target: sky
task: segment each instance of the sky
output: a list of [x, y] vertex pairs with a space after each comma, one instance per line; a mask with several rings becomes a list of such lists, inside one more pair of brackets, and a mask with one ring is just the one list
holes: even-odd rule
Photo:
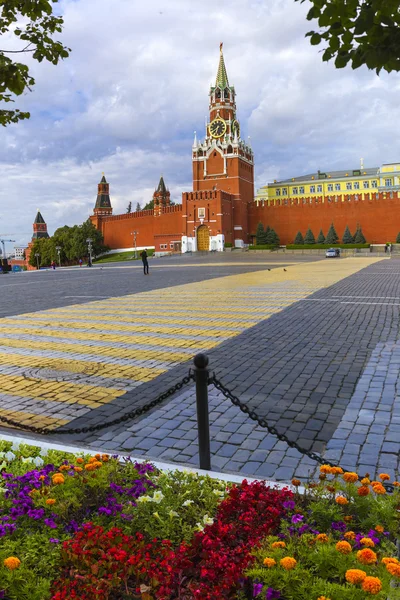
[[[315, 26], [305, 20], [310, 4], [286, 0], [146, 0], [62, 0], [55, 6], [64, 18], [64, 32], [56, 37], [73, 50], [68, 58], [56, 66], [26, 59], [37, 82], [32, 91], [17, 99], [15, 107], [32, 112], [30, 120], [0, 129], [0, 197], [1, 213], [0, 236], [15, 240], [16, 245], [28, 243], [32, 234], [32, 225], [37, 209], [41, 210], [51, 235], [57, 227], [82, 223], [92, 212], [102, 171], [109, 182], [114, 214], [125, 212], [129, 202], [143, 205], [149, 201], [162, 173], [174, 201], [180, 202], [182, 192], [191, 190], [191, 148], [195, 129], [199, 139], [204, 137], [209, 87], [214, 82], [218, 66], [220, 41], [224, 43], [224, 55], [230, 84], [235, 86], [238, 116], [242, 138], [250, 138], [255, 156], [256, 189], [271, 181], [317, 171], [359, 168], [361, 156], [367, 168], [400, 159], [400, 140], [392, 126], [400, 120], [400, 74], [377, 74], [364, 68], [336, 70], [333, 63], [322, 63], [321, 47], [311, 46], [304, 34]], [[2, 37], [1, 48], [19, 49], [16, 36]]]

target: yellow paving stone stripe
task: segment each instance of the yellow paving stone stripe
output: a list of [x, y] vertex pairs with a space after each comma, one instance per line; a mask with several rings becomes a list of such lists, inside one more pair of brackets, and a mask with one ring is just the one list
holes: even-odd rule
[[48, 381], [33, 377], [27, 377], [2, 374], [0, 384], [1, 392], [8, 395], [29, 397], [38, 400], [49, 400], [55, 402], [60, 402], [70, 404], [81, 404], [93, 408], [97, 408], [117, 397], [122, 395], [126, 392], [112, 388], [104, 388], [69, 382]]
[[111, 347], [96, 345], [74, 344], [69, 344], [65, 342], [55, 342], [20, 339], [16, 339], [0, 336], [0, 346], [6, 346], [14, 348], [20, 348], [38, 350], [50, 350], [75, 353], [93, 355], [101, 357], [104, 356], [129, 359], [133, 360], [137, 359], [150, 360], [154, 359], [164, 362], [181, 362], [188, 359], [189, 355], [185, 353], [160, 351], [158, 350], [129, 349], [122, 347]]
[[[21, 424], [26, 424], [33, 425], [39, 427], [45, 427], [50, 429], [54, 429], [64, 425], [70, 421], [68, 421], [63, 419], [53, 418], [46, 415], [33, 413], [20, 410], [9, 410], [0, 408], [0, 416], [2, 416], [16, 421]], [[8, 428], [12, 426], [7, 425]]]
[[131, 379], [135, 381], [150, 381], [167, 370], [166, 369], [141, 367], [125, 365], [103, 363], [91, 361], [82, 361], [65, 358], [61, 359], [47, 357], [0, 353], [0, 365], [26, 366], [26, 367], [51, 369], [76, 373], [83, 373], [89, 376], [96, 376], [108, 378], [116, 378]]
[[[148, 336], [120, 335], [115, 334], [67, 331], [60, 331], [40, 328], [8, 327], [0, 327], [0, 331], [4, 333], [13, 334], [17, 333], [22, 334], [35, 335], [40, 339], [41, 336], [52, 337], [63, 339], [76, 339], [133, 344], [146, 344], [154, 347], [163, 346], [182, 348], [209, 349], [214, 347], [221, 343], [217, 340], [213, 341], [209, 340], [197, 340], [194, 338], [190, 340]], [[0, 381], [0, 392], [1, 390], [1, 379]]]

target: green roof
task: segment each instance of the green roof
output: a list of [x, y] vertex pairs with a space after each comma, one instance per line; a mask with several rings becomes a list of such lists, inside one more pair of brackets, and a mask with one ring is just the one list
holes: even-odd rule
[[41, 211], [38, 211], [34, 221], [35, 224], [44, 224], [45, 222], [40, 212]]
[[160, 178], [160, 179], [157, 190], [156, 190], [157, 192], [166, 193], [167, 191], [163, 177], [162, 175]]
[[227, 87], [229, 87], [229, 83], [223, 55], [222, 46], [222, 42], [220, 45], [220, 57], [218, 69], [216, 79], [216, 87], [219, 87], [220, 89], [224, 89]]

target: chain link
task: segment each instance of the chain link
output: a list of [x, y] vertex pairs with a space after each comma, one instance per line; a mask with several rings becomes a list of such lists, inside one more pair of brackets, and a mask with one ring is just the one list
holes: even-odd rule
[[120, 417], [102, 424], [87, 427], [77, 428], [51, 429], [44, 427], [37, 427], [21, 423], [5, 417], [0, 416], [0, 422], [24, 430], [41, 435], [50, 435], [54, 434], [58, 435], [65, 434], [69, 435], [78, 434], [76, 435], [97, 432], [102, 430], [128, 421], [145, 414], [181, 389], [185, 385], [189, 384], [195, 378], [190, 368], [188, 375], [184, 377], [180, 381], [153, 400], [147, 404], [125, 414]]

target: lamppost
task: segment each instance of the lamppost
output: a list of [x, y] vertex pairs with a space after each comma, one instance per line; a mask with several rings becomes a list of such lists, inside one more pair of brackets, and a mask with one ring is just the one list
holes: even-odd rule
[[61, 246], [56, 246], [56, 250], [58, 254], [59, 267], [61, 268], [61, 261], [60, 256]]
[[37, 270], [39, 270], [40, 266], [39, 268], [39, 263], [40, 253], [35, 253], [35, 255], [37, 263]]
[[91, 267], [92, 265], [92, 238], [87, 238], [86, 241], [88, 245], [88, 249], [89, 257], [88, 266]]
[[131, 235], [135, 236], [134, 237], [135, 256], [135, 259], [137, 259], [137, 240], [136, 236], [137, 236], [139, 232], [138, 231], [134, 231], [130, 233], [132, 234]]

